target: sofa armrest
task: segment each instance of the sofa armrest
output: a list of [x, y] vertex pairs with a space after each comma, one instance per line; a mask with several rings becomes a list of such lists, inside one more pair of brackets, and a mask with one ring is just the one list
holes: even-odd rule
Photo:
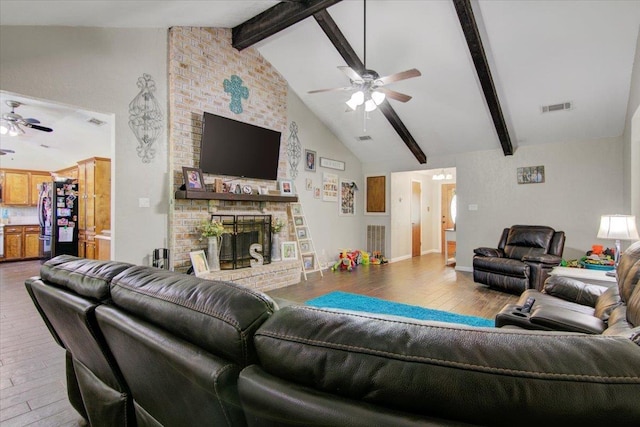
[[544, 293], [575, 303], [592, 307], [595, 307], [597, 300], [608, 288], [596, 285], [588, 284], [576, 279], [559, 276], [551, 276], [546, 281], [544, 287]]
[[576, 312], [571, 310], [546, 307], [542, 307], [533, 310], [529, 318], [531, 323], [541, 325], [557, 331], [577, 332], [589, 334], [601, 334], [606, 328], [606, 323], [594, 316], [583, 313]]
[[522, 259], [522, 261], [527, 262], [536, 262], [551, 265], [558, 265], [562, 262], [562, 258], [558, 256], [550, 254], [541, 254], [537, 255], [525, 255]]
[[484, 247], [482, 247], [474, 249], [474, 253], [477, 255], [488, 257], [494, 257], [503, 258], [504, 256], [504, 252], [500, 249]]

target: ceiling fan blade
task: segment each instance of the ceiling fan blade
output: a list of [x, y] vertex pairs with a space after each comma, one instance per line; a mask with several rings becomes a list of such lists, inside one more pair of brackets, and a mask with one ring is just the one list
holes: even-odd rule
[[386, 88], [382, 87], [379, 87], [375, 90], [382, 92], [388, 97], [390, 98], [401, 102], [406, 102], [413, 98], [412, 97], [408, 95]]
[[338, 68], [346, 74], [350, 79], [351, 80], [355, 82], [362, 82], [363, 78], [356, 72], [351, 68], [347, 66], [338, 66]]
[[41, 123], [40, 121], [34, 118], [27, 118], [23, 119], [25, 122], [33, 124], [37, 124]]
[[15, 153], [15, 151], [14, 150], [6, 149], [0, 149], [0, 155], [3, 155]]
[[30, 124], [32, 123], [25, 122], [24, 125], [26, 127], [38, 130], [47, 132], [51, 132], [54, 130], [52, 129], [47, 127], [41, 126], [34, 124]]
[[421, 76], [420, 71], [414, 68], [409, 70], [393, 74], [376, 79], [376, 84], [384, 85], [415, 77]]
[[309, 94], [319, 93], [323, 92], [340, 91], [346, 91], [351, 90], [354, 88], [352, 87], [341, 87], [343, 88], [339, 88], [323, 89], [315, 90], [307, 92]]

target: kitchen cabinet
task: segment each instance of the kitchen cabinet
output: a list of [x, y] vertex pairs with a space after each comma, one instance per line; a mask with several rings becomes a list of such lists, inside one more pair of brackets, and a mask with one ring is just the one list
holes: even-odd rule
[[4, 261], [31, 259], [35, 259], [41, 257], [42, 249], [42, 243], [39, 237], [39, 226], [35, 225], [6, 225], [4, 228], [4, 252], [5, 254]]
[[4, 253], [5, 255], [4, 260], [8, 261], [11, 260], [17, 260], [22, 259], [23, 249], [23, 226], [4, 226]]
[[37, 206], [38, 200], [38, 190], [37, 185], [43, 182], [47, 182], [51, 180], [51, 176], [49, 172], [11, 169], [4, 169], [0, 172], [3, 174], [3, 202], [5, 205], [26, 206]]
[[7, 205], [21, 205], [25, 206], [29, 205], [30, 200], [29, 185], [29, 171], [9, 170], [3, 170], [4, 178], [4, 186], [3, 203]]
[[38, 206], [39, 190], [39, 185], [45, 182], [51, 182], [52, 180], [51, 174], [48, 172], [30, 172], [30, 206]]
[[94, 157], [78, 162], [78, 183], [79, 199], [78, 230], [79, 234], [78, 249], [79, 256], [91, 259], [96, 259], [96, 247], [95, 236], [103, 231], [111, 229], [111, 218], [110, 214], [111, 204], [111, 159]]
[[78, 166], [73, 166], [71, 167], [56, 171], [54, 173], [57, 177], [70, 179], [75, 180], [79, 179], [78, 178]]

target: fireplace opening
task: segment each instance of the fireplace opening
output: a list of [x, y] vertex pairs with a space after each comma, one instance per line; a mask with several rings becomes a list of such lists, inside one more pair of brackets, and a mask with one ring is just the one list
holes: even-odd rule
[[260, 244], [262, 250], [258, 252], [263, 256], [263, 264], [270, 264], [271, 260], [271, 215], [212, 215], [210, 220], [216, 220], [223, 224], [225, 231], [221, 237], [219, 261], [220, 260], [220, 269], [236, 269], [250, 267], [253, 258], [250, 253], [250, 248], [252, 244]]

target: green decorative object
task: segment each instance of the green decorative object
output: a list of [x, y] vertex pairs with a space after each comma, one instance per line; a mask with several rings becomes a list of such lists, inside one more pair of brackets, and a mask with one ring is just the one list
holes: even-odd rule
[[239, 114], [243, 112], [242, 102], [241, 104], [242, 99], [248, 99], [249, 95], [249, 90], [246, 86], [242, 86], [242, 79], [236, 75], [232, 75], [229, 79], [225, 79], [223, 83], [225, 93], [230, 93], [231, 97], [230, 110], [236, 114]]

